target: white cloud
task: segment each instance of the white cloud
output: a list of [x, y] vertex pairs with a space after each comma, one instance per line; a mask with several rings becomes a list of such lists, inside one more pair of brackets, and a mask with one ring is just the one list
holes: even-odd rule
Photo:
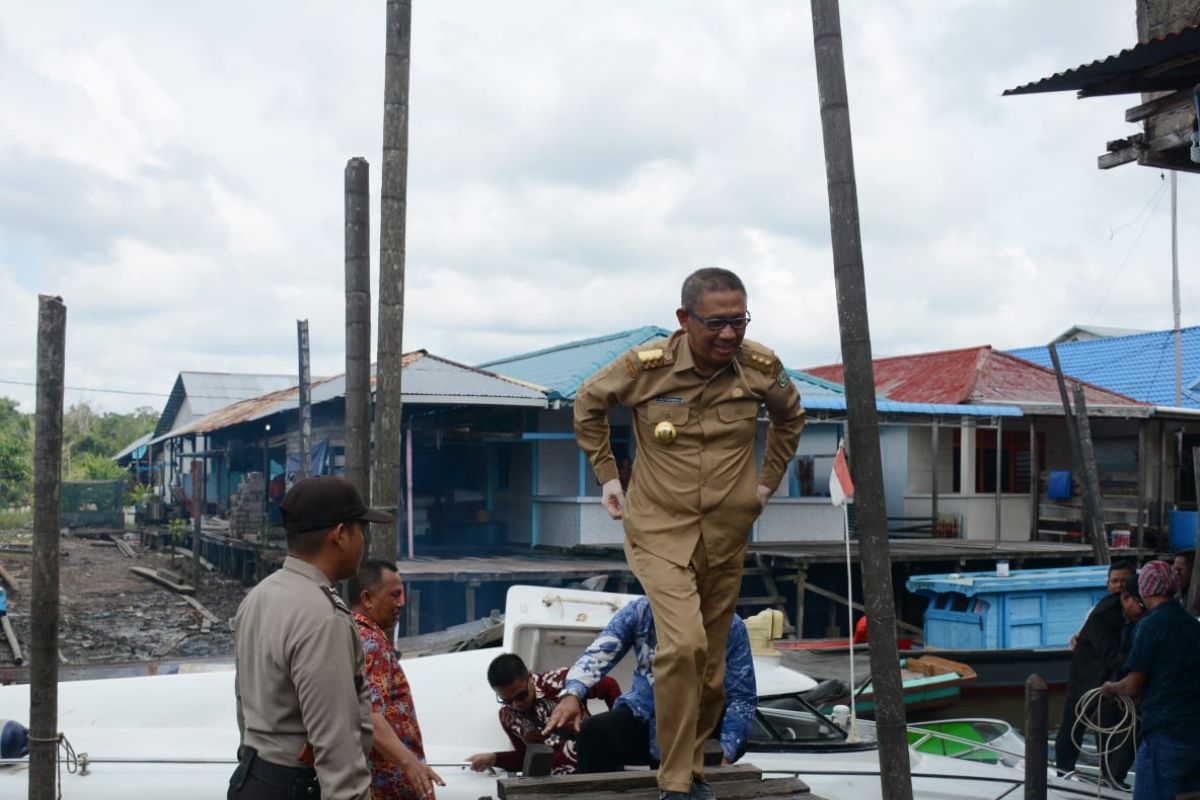
[[[750, 286], [753, 332], [797, 367], [839, 358], [823, 158], [808, 8], [782, 0], [743, 5], [719, 0], [613, 4], [552, 0], [509, 6], [463, 0], [414, 8], [407, 255], [406, 345], [471, 362], [641, 324], [672, 325], [679, 282], [691, 268], [718, 263], [739, 270]], [[6, 76], [6, 113], [0, 116], [0, 311], [14, 332], [0, 343], [0, 380], [30, 376], [36, 291], [62, 292], [70, 308], [68, 384], [165, 392], [180, 369], [288, 372], [295, 368], [295, 318], [311, 320], [316, 374], [342, 370], [343, 166], [361, 154], [372, 162], [372, 254], [377, 253], [382, 105], [383, 3], [334, 6], [315, 1], [174, 5], [147, 1], [116, 4], [16, 5], [0, 23], [0, 68]], [[1121, 113], [1134, 97], [1076, 101], [1070, 93], [1002, 99], [1001, 90], [1115, 52], [1136, 39], [1128, 0], [863, 1], [842, 8], [872, 333], [878, 355], [984, 344], [1016, 346], [1039, 342], [1077, 322], [1148, 328], [1171, 324], [1165, 203], [1135, 225], [1108, 233], [1137, 216], [1159, 186], [1156, 172], [1132, 166], [1101, 173], [1094, 163], [1106, 140], [1130, 132]], [[1200, 242], [1199, 193], [1187, 175], [1180, 182], [1185, 323], [1200, 295], [1192, 255]], [[109, 408], [161, 400], [92, 394]]]

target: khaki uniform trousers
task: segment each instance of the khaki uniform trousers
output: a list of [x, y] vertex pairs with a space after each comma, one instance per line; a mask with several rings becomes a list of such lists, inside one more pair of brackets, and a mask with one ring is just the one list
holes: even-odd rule
[[743, 563], [742, 553], [710, 569], [703, 540], [699, 541], [688, 566], [683, 568], [625, 540], [625, 550], [629, 565], [643, 587], [654, 615], [657, 640], [653, 670], [656, 729], [661, 758], [657, 784], [662, 791], [690, 792], [694, 778], [703, 776], [703, 749], [705, 740], [716, 730], [724, 709], [725, 650], [737, 599], [740, 592]]

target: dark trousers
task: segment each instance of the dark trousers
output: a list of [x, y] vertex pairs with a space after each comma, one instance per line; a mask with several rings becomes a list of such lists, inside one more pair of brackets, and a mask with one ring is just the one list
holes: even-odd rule
[[590, 773], [620, 771], [625, 765], [657, 765], [650, 753], [649, 733], [647, 724], [638, 720], [627, 705], [622, 705], [612, 710], [589, 717], [582, 725], [577, 740], [578, 772]]
[[320, 790], [315, 771], [309, 768], [294, 768], [277, 765], [260, 759], [253, 748], [244, 748], [239, 763], [231, 778], [226, 800], [320, 800]]

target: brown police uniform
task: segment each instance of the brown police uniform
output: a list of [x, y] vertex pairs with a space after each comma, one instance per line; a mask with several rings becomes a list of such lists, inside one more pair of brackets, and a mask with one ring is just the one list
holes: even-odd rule
[[[617, 404], [633, 408], [636, 457], [623, 518], [626, 554], [653, 607], [658, 639], [654, 668], [658, 739], [663, 758], [658, 781], [663, 790], [689, 792], [693, 777], [702, 775], [704, 739], [717, 727], [723, 706], [724, 648], [741, 582], [742, 563], [752, 524], [761, 511], [755, 486], [777, 487], [795, 450], [805, 419], [798, 392], [772, 350], [745, 339], [732, 363], [709, 377], [698, 373], [684, 330], [633, 349], [588, 380], [576, 393], [575, 434], [601, 483], [619, 477], [609, 441], [608, 411]], [[763, 463], [756, 475], [755, 448], [758, 410], [764, 402], [770, 419]]]
[[[235, 618], [237, 712], [243, 755], [229, 797], [304, 797], [288, 787], [308, 769], [298, 758], [306, 742], [312, 745], [315, 773], [323, 800], [368, 800], [371, 792], [371, 775], [366, 756], [373, 744], [370, 696], [363, 674], [363, 647], [347, 607], [318, 567], [289, 555], [281, 568], [259, 583], [242, 601]], [[247, 748], [254, 750], [253, 758], [245, 758]]]

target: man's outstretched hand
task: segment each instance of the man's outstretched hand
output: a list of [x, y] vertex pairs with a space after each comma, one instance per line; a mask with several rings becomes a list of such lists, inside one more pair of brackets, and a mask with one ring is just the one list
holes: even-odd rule
[[619, 479], [613, 479], [604, 483], [602, 487], [602, 504], [613, 519], [622, 519], [626, 501], [624, 492]]
[[566, 694], [559, 702], [549, 716], [546, 726], [542, 729], [542, 734], [548, 736], [557, 730], [567, 728], [578, 732], [582, 719], [582, 705], [579, 699], [573, 694]]

